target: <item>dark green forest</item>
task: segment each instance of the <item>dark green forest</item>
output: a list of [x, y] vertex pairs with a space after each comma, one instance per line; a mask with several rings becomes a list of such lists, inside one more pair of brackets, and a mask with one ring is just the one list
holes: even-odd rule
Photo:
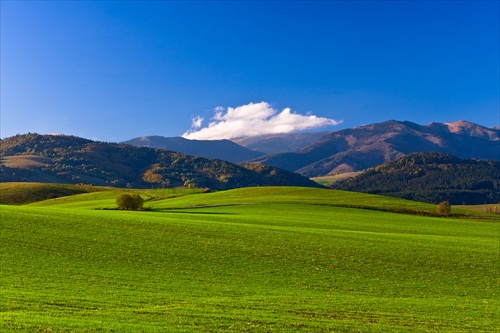
[[386, 163], [366, 171], [358, 176], [333, 184], [332, 187], [338, 189], [385, 195], [424, 202], [433, 203], [438, 203], [442, 201], [448, 201], [452, 204], [473, 204], [500, 203], [500, 161], [492, 161], [464, 160], [451, 155], [436, 153], [414, 153], [391, 162]]

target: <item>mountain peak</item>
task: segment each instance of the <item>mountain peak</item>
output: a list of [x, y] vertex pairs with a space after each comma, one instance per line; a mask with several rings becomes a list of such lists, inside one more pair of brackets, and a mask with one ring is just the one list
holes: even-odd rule
[[450, 133], [459, 134], [463, 134], [475, 137], [487, 137], [491, 140], [496, 141], [500, 140], [500, 137], [498, 131], [494, 129], [487, 128], [483, 126], [467, 121], [462, 120], [458, 120], [460, 121], [442, 123], [448, 128]]
[[478, 125], [464, 120], [457, 120], [459, 121], [451, 122], [446, 122], [443, 124], [449, 127], [450, 132], [455, 133], [461, 133], [465, 129], [469, 129], [477, 127], [482, 127]]

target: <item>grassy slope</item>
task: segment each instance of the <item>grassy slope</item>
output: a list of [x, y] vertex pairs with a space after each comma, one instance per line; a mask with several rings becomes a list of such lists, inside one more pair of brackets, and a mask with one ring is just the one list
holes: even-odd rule
[[6, 166], [11, 168], [15, 168], [28, 169], [34, 167], [41, 167], [51, 162], [51, 159], [45, 157], [34, 155], [23, 155], [19, 156], [4, 156], [0, 157], [0, 163]]
[[4, 183], [0, 182], [0, 204], [13, 204], [18, 205], [41, 201], [50, 198], [68, 196], [72, 196], [77, 194], [95, 192], [108, 190], [110, 189], [105, 187], [89, 186], [83, 185], [83, 186], [64, 184], [36, 183], [30, 182], [8, 182]]
[[[23, 207], [2, 206], [1, 260], [2, 310], [0, 319], [5, 331], [120, 332], [302, 332], [341, 331], [358, 332], [415, 331], [494, 331], [498, 325], [498, 220], [469, 220], [424, 217], [334, 206], [352, 203], [390, 208], [404, 202], [396, 199], [325, 190], [293, 188], [255, 188], [177, 197], [185, 193], [155, 191], [156, 197], [172, 197], [149, 202], [159, 210], [146, 212], [106, 211], [92, 209], [113, 206], [116, 192], [93, 193], [58, 199]], [[405, 202], [414, 209], [433, 209], [433, 205]], [[204, 208], [171, 209], [200, 205]]]
[[327, 176], [315, 177], [314, 177], [310, 179], [324, 186], [328, 186], [333, 184], [341, 180], [343, 180], [349, 178], [354, 177], [362, 173], [362, 171], [359, 171], [355, 172], [348, 172], [336, 175]]

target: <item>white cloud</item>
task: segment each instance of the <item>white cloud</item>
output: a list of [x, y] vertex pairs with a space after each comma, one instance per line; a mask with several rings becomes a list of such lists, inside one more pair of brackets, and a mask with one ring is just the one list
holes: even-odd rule
[[251, 103], [233, 108], [228, 106], [227, 110], [222, 107], [218, 107], [214, 109], [215, 114], [207, 127], [201, 128], [202, 118], [198, 116], [192, 119], [192, 129], [184, 133], [183, 137], [189, 139], [207, 140], [226, 139], [267, 134], [290, 133], [310, 129], [339, 124], [341, 121], [315, 116], [311, 114], [303, 115], [291, 112], [290, 108], [286, 108], [279, 112], [271, 107], [268, 103], [264, 102], [258, 103]]
[[200, 117], [202, 116], [198, 116], [192, 119], [192, 128], [194, 128], [196, 129], [201, 127], [202, 125], [202, 121], [203, 123], [204, 118]]

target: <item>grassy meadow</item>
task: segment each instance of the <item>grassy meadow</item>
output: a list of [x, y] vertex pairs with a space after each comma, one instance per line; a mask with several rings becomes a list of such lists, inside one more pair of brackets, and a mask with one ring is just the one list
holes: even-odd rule
[[[5, 332], [442, 332], [495, 332], [499, 326], [499, 262], [498, 257], [500, 222], [498, 216], [469, 211], [454, 210], [459, 214], [451, 217], [423, 216], [435, 212], [436, 206], [387, 197], [322, 189], [288, 187], [262, 187], [207, 193], [192, 189], [128, 190], [142, 195], [151, 211], [114, 211], [116, 196], [126, 190], [108, 188], [22, 205], [0, 205], [1, 222], [1, 292], [0, 331]], [[6, 197], [7, 187], [1, 187]]]
[[327, 186], [331, 185], [341, 180], [344, 180], [358, 175], [362, 173], [362, 171], [358, 171], [354, 172], [347, 172], [336, 175], [324, 176], [310, 178], [314, 181], [322, 185]]

